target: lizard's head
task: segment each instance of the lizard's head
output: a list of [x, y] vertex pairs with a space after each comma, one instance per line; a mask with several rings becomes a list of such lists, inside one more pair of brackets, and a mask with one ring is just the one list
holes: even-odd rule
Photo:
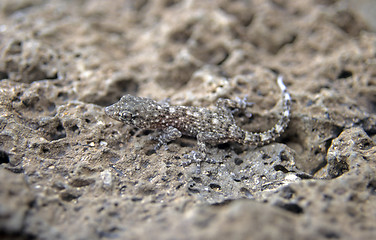
[[151, 108], [155, 107], [157, 103], [155, 101], [145, 98], [137, 97], [127, 94], [121, 98], [118, 102], [105, 108], [105, 113], [110, 117], [116, 120], [121, 121], [127, 124], [135, 126], [141, 128], [147, 128], [149, 123], [148, 122], [147, 115]]

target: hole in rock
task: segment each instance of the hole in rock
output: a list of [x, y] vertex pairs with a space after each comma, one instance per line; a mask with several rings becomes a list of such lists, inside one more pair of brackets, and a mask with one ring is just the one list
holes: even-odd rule
[[0, 164], [7, 163], [9, 163], [9, 156], [7, 152], [3, 151], [0, 150]]

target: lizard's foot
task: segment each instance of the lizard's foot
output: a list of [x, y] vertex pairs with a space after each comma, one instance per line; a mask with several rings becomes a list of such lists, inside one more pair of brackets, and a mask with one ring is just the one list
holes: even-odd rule
[[161, 141], [161, 139], [160, 135], [157, 136], [153, 135], [149, 137], [149, 140], [155, 142], [157, 142], [154, 147], [154, 151], [156, 151], [156, 152], [162, 148], [162, 150], [168, 150], [168, 147], [167, 142], [163, 141]]
[[[166, 151], [168, 150], [168, 146], [167, 143], [163, 142], [158, 142], [154, 147], [154, 151], [157, 151], [163, 147], [162, 149]], [[155, 140], [159, 140], [157, 139], [152, 139]]]
[[235, 108], [232, 110], [231, 111], [232, 114], [234, 114], [238, 112], [242, 112], [247, 116], [245, 117], [250, 118], [252, 117], [252, 113], [246, 111], [247, 108], [252, 106], [255, 104], [252, 102], [248, 102], [247, 100], [248, 96], [245, 96], [245, 97], [241, 99], [242, 98], [236, 97], [236, 100], [230, 100], [235, 102], [234, 103]]
[[243, 109], [245, 109], [254, 105], [254, 103], [252, 102], [248, 102], [248, 95], [247, 95], [242, 98], [236, 97], [235, 103], [236, 101], [237, 108], [245, 110]]
[[206, 154], [199, 152], [193, 151], [189, 154], [185, 154], [184, 157], [188, 159], [188, 160], [182, 163], [183, 166], [187, 166], [193, 163], [196, 163], [197, 168], [196, 169], [196, 173], [199, 174], [201, 173], [201, 164], [202, 162], [206, 162], [212, 164], [218, 163], [217, 162], [215, 159], [209, 158], [206, 155]]
[[223, 99], [221, 98], [217, 100], [217, 107], [220, 108], [229, 110], [232, 114], [234, 114], [240, 111], [245, 113], [248, 118], [252, 117], [252, 114], [246, 111], [247, 108], [252, 106], [255, 104], [252, 102], [248, 102], [247, 100], [247, 96], [245, 96], [245, 97], [241, 99], [242, 98], [237, 97], [236, 100], [227, 99]]

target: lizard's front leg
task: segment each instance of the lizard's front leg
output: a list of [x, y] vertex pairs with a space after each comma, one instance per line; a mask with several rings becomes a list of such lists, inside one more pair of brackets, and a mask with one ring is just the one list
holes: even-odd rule
[[218, 138], [219, 138], [218, 134], [212, 133], [199, 133], [197, 136], [197, 141], [198, 151], [193, 151], [189, 154], [186, 154], [185, 157], [188, 158], [188, 161], [184, 162], [183, 163], [184, 166], [187, 166], [193, 163], [196, 163], [197, 167], [196, 172], [199, 173], [201, 172], [201, 164], [202, 162], [206, 162], [212, 164], [217, 163], [216, 159], [209, 158], [207, 153], [208, 151], [206, 143], [209, 142], [217, 142]]
[[163, 131], [157, 138], [158, 142], [154, 149], [156, 150], [160, 149], [161, 146], [164, 146], [166, 150], [167, 148], [167, 143], [177, 139], [181, 137], [182, 135], [182, 134], [178, 129], [171, 126], [170, 126], [167, 128], [163, 129]]

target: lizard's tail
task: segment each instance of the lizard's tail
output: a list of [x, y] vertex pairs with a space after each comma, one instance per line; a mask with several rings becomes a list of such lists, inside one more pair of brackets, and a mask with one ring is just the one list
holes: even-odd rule
[[291, 104], [291, 97], [287, 90], [287, 89], [283, 82], [283, 75], [278, 75], [277, 82], [282, 94], [282, 109], [281, 116], [277, 123], [274, 126], [274, 127], [264, 132], [251, 132], [245, 131], [243, 132], [244, 136], [243, 141], [244, 144], [249, 144], [261, 146], [269, 143], [279, 137], [284, 131], [288, 125], [290, 120]]

